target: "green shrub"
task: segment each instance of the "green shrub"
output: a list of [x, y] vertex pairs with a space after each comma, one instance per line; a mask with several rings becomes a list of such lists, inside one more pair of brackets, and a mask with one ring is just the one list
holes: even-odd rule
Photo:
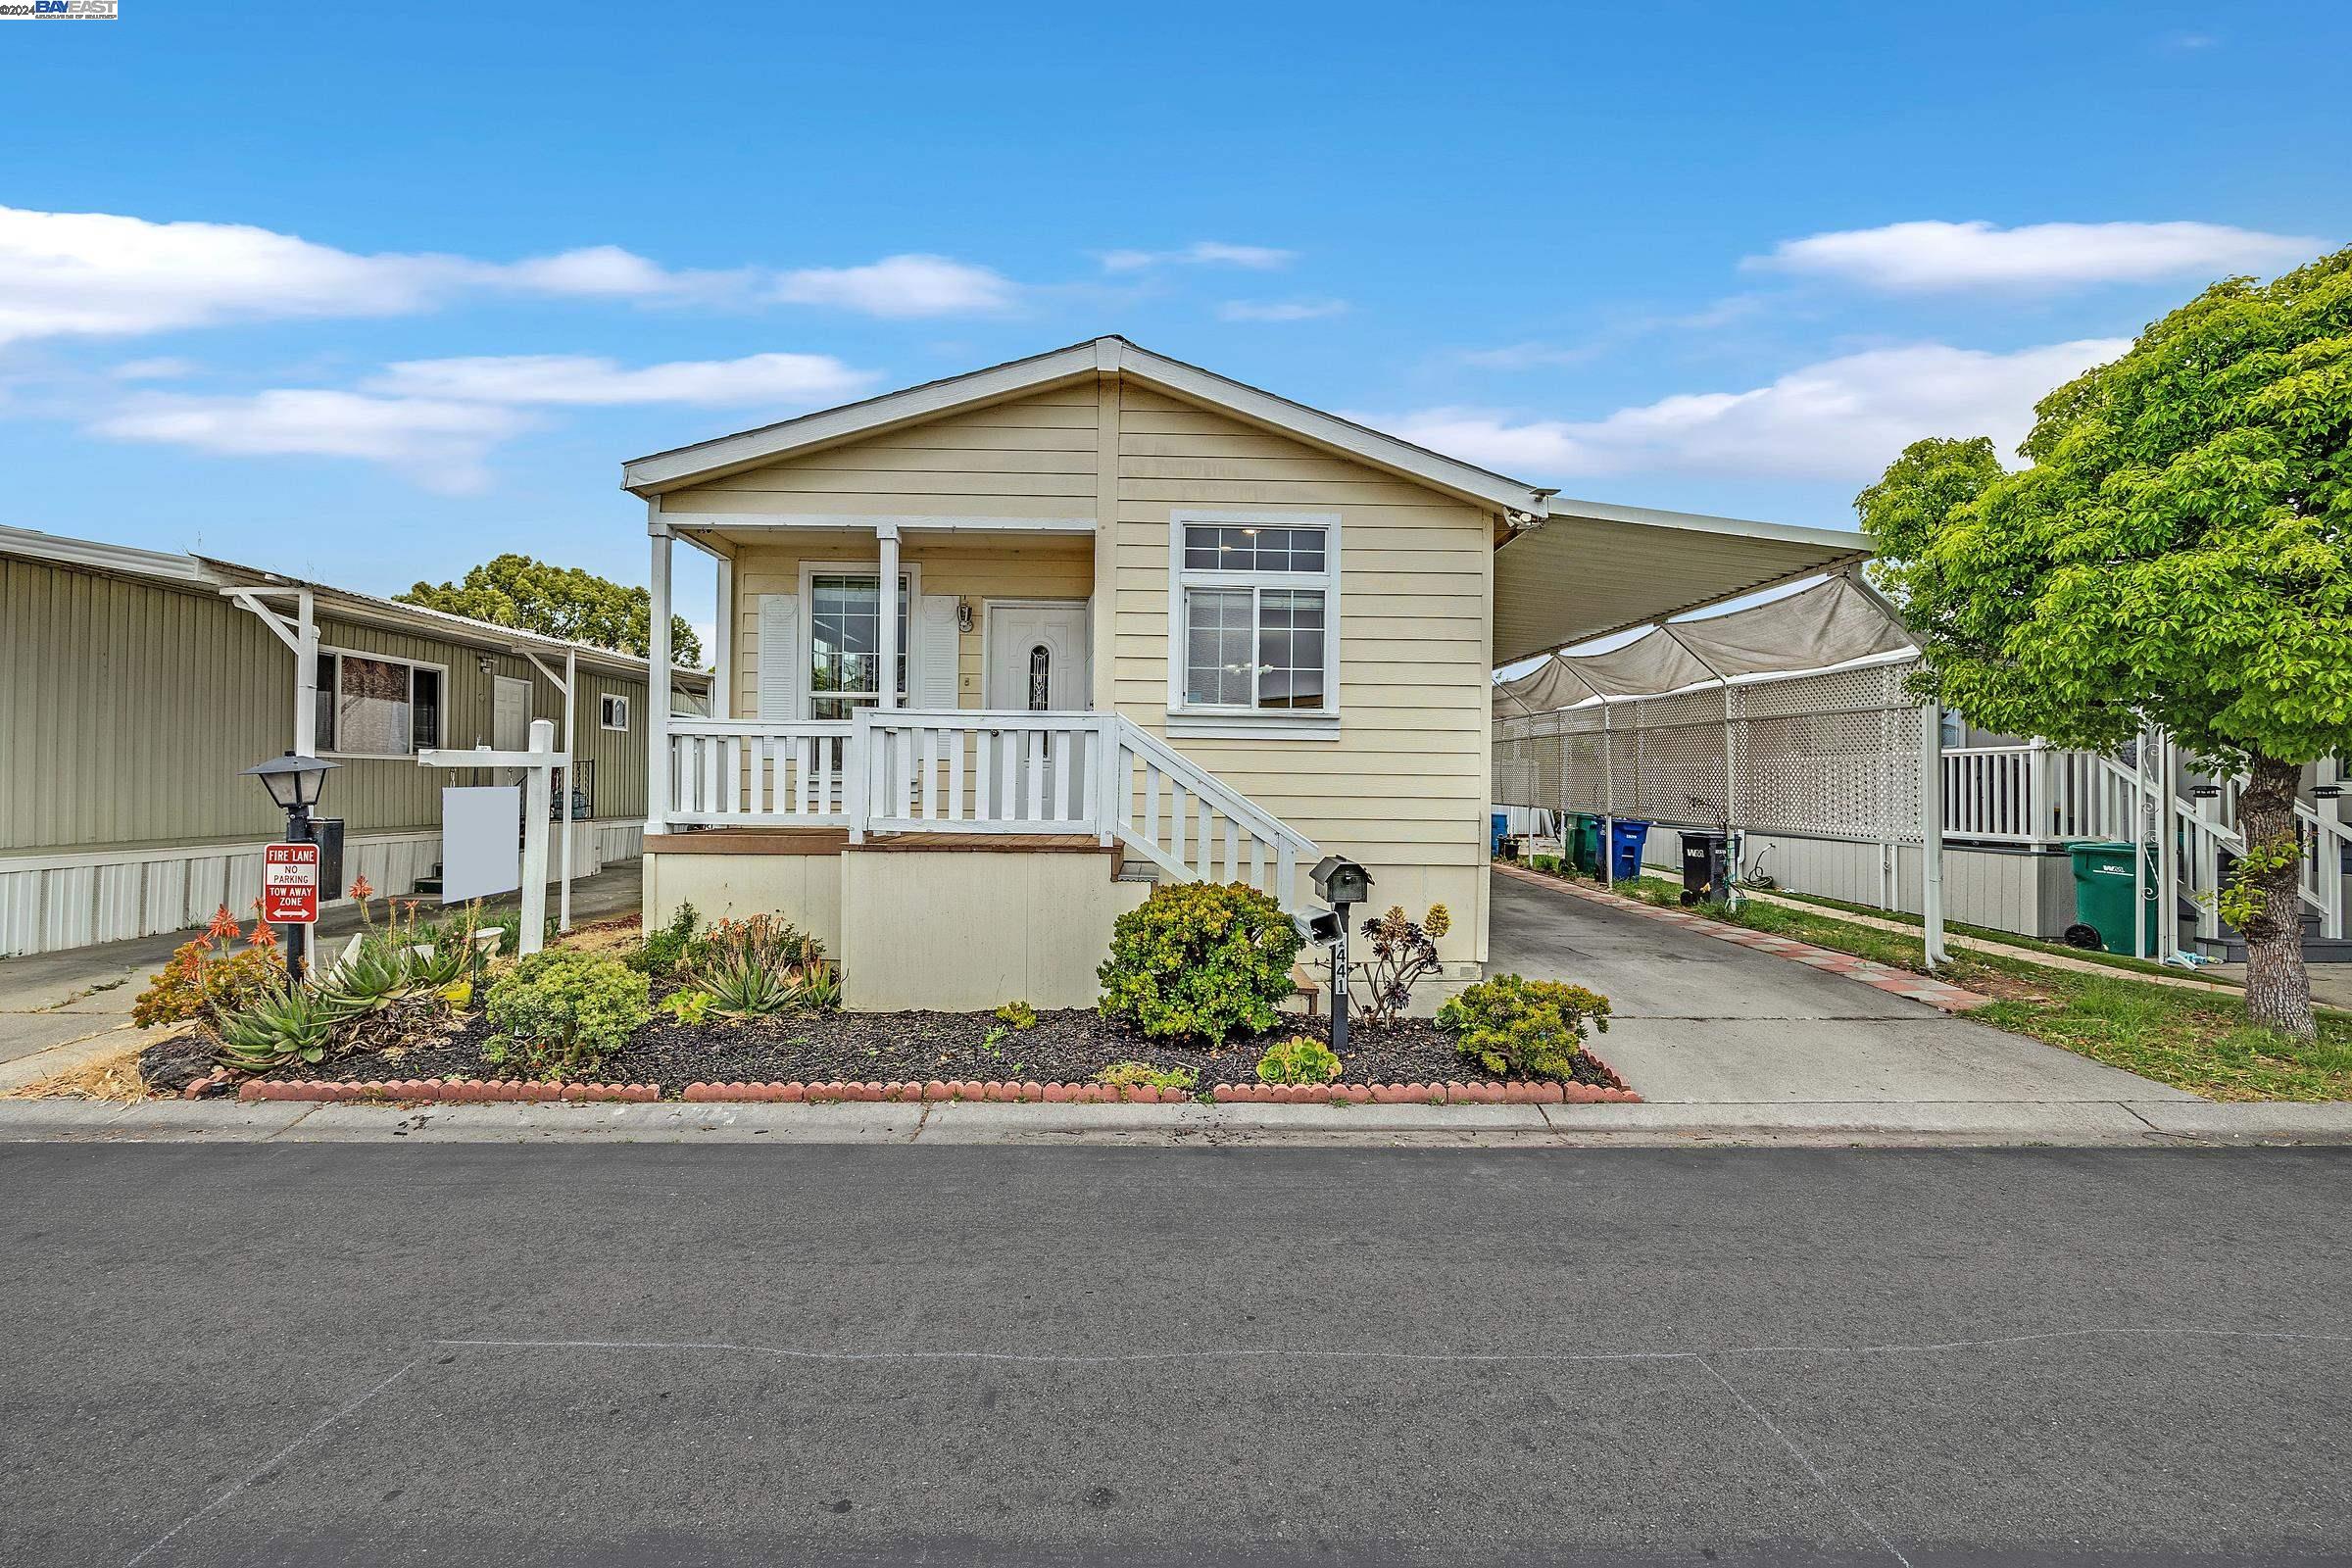
[[706, 992], [683, 990], [670, 993], [659, 1005], [682, 1025], [696, 1026], [705, 1023], [713, 1005], [714, 999]]
[[823, 956], [822, 943], [788, 922], [765, 913], [742, 921], [722, 920], [713, 925], [702, 944], [702, 955], [692, 969], [695, 984], [711, 997], [713, 1011], [736, 1017], [770, 1014], [794, 1006], [825, 1007], [838, 1004], [838, 984]]
[[1561, 871], [1561, 859], [1557, 856], [1538, 855], [1531, 858], [1530, 864], [1535, 871], [1557, 874]]
[[1569, 1081], [1589, 1024], [1603, 1033], [1608, 1029], [1609, 1000], [1583, 987], [1505, 973], [1471, 986], [1440, 1007], [1437, 1023], [1454, 1036], [1459, 1055], [1481, 1063], [1489, 1072]]
[[689, 901], [681, 905], [669, 922], [647, 933], [644, 940], [622, 959], [630, 968], [656, 978], [666, 978], [693, 967], [703, 956], [703, 945], [696, 935], [701, 916]]
[[1009, 1028], [1018, 1031], [1034, 1028], [1038, 1022], [1038, 1014], [1032, 1005], [1024, 1000], [1015, 1000], [1001, 1005], [995, 1012], [995, 1017]]
[[1198, 1086], [1198, 1074], [1188, 1067], [1159, 1068], [1138, 1060], [1123, 1060], [1109, 1065], [1094, 1076], [1094, 1083], [1112, 1087], [1169, 1089], [1189, 1093]]
[[1303, 939], [1273, 899], [1243, 884], [1167, 883], [1157, 886], [1143, 905], [1117, 917], [1108, 957], [1097, 970], [1103, 989], [1097, 1008], [1103, 1017], [1130, 1022], [1154, 1039], [1195, 1039], [1218, 1045], [1234, 1035], [1265, 1032], [1277, 1022], [1277, 1004], [1294, 992], [1290, 971]]
[[483, 1049], [487, 1059], [529, 1075], [560, 1081], [594, 1071], [651, 1017], [649, 980], [618, 961], [587, 953], [556, 948], [526, 956], [490, 985], [486, 1013], [496, 1032]]
[[1330, 1083], [1341, 1076], [1344, 1065], [1326, 1043], [1306, 1036], [1295, 1036], [1268, 1049], [1256, 1062], [1256, 1077], [1263, 1083], [1295, 1085]]

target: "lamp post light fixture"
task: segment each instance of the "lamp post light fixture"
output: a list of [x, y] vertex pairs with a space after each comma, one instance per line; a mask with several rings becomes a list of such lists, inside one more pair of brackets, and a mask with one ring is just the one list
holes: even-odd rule
[[[245, 769], [244, 773], [258, 778], [275, 806], [287, 814], [286, 842], [313, 843], [312, 812], [322, 795], [325, 773], [340, 764], [288, 752], [282, 756]], [[302, 977], [308, 939], [303, 925], [285, 927], [288, 975], [298, 980]]]

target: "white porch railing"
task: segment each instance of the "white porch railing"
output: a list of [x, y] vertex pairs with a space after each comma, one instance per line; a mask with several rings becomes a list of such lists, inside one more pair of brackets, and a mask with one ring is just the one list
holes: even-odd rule
[[2132, 790], [2130, 771], [2097, 755], [2029, 744], [1943, 748], [1944, 833], [1948, 837], [1985, 842], [2047, 845], [2073, 840], [2130, 836]]
[[1276, 898], [1287, 910], [1300, 908], [1298, 870], [1318, 853], [1312, 841], [1120, 714], [866, 708], [847, 722], [672, 719], [670, 739], [671, 820], [683, 824], [755, 827], [846, 826], [855, 842], [876, 833], [1081, 834], [1124, 846], [1172, 878], [1246, 882]]
[[848, 826], [853, 727], [850, 722], [717, 720], [673, 716], [669, 724], [671, 822], [686, 824], [747, 826]]

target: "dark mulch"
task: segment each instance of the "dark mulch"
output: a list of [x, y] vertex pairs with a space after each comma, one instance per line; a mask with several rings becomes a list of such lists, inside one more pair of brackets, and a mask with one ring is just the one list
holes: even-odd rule
[[189, 1084], [212, 1073], [216, 1065], [213, 1057], [214, 1044], [209, 1036], [193, 1029], [151, 1043], [142, 1050], [139, 1060], [140, 1076], [150, 1089], [161, 1093], [177, 1094]]
[[[1192, 1068], [1203, 1089], [1218, 1083], [1255, 1083], [1254, 1065], [1267, 1045], [1298, 1033], [1328, 1040], [1328, 1020], [1289, 1018], [1269, 1036], [1207, 1052], [1154, 1043], [1087, 1009], [1041, 1012], [1033, 1029], [1005, 1031], [989, 1012], [797, 1013], [732, 1023], [682, 1026], [661, 1012], [596, 1072], [600, 1082], [655, 1083], [672, 1097], [694, 1082], [961, 1081], [1000, 1080], [1080, 1083], [1123, 1059]], [[1449, 1038], [1425, 1019], [1409, 1019], [1384, 1028], [1353, 1022], [1341, 1081], [1353, 1083], [1503, 1082], [1457, 1054]], [[480, 1053], [489, 1027], [477, 1016], [456, 1033], [398, 1051], [368, 1051], [278, 1076], [352, 1081], [497, 1076]], [[1589, 1057], [1578, 1060], [1576, 1082], [1622, 1088], [1615, 1076]]]

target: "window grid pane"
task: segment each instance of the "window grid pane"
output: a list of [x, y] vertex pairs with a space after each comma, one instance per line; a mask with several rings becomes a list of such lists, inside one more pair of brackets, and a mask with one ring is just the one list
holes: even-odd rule
[[1325, 705], [1325, 606], [1323, 593], [1268, 590], [1259, 595], [1258, 671], [1257, 708], [1321, 710]]
[[408, 756], [411, 739], [410, 666], [400, 662], [343, 655], [339, 661], [340, 675], [335, 729], [342, 751], [367, 756]]
[[1326, 564], [1325, 529], [1319, 526], [1298, 527], [1232, 524], [1186, 524], [1184, 542], [1184, 566], [1188, 571], [1324, 572]]
[[1252, 590], [1244, 589], [1192, 589], [1186, 591], [1186, 701], [1190, 704], [1242, 707], [1250, 706], [1254, 665], [1252, 654]]

